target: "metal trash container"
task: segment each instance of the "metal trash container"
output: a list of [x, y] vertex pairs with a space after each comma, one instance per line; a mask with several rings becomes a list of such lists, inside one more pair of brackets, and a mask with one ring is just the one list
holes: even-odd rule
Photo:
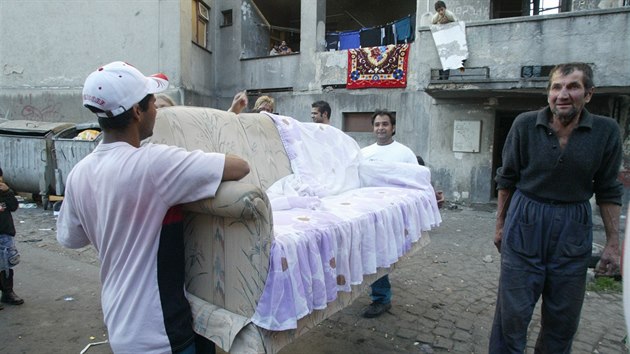
[[52, 151], [53, 145], [53, 136], [64, 129], [74, 126], [73, 123], [57, 123], [20, 120], [10, 120], [0, 124], [0, 166], [3, 171], [5, 181], [14, 191], [38, 194], [42, 197], [44, 207], [48, 206], [48, 195], [55, 193], [54, 169], [56, 165]]
[[[67, 128], [53, 137], [54, 145], [54, 154], [56, 161], [55, 177], [56, 185], [56, 192], [60, 195], [64, 195], [67, 176], [75, 165], [82, 159], [92, 152], [102, 139], [101, 129], [97, 123], [87, 123], [83, 124], [78, 124], [74, 127]], [[85, 139], [80, 139], [80, 134], [88, 130], [98, 131], [98, 135], [93, 140]]]

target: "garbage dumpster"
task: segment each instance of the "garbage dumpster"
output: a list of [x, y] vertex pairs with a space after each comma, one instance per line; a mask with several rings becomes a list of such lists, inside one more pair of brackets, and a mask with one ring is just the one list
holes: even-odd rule
[[4, 173], [4, 178], [8, 185], [16, 191], [37, 194], [41, 195], [43, 206], [48, 207], [48, 194], [54, 194], [55, 182], [54, 178], [55, 160], [52, 152], [54, 135], [63, 130], [73, 126], [73, 123], [56, 123], [19, 120], [11, 120], [0, 124], [0, 165]]
[[55, 176], [56, 186], [56, 192], [60, 195], [64, 195], [67, 176], [75, 165], [82, 159], [94, 150], [102, 138], [101, 130], [98, 123], [87, 123], [85, 124], [78, 124], [74, 127], [67, 128], [59, 133], [53, 138], [54, 144], [54, 154], [56, 162]]

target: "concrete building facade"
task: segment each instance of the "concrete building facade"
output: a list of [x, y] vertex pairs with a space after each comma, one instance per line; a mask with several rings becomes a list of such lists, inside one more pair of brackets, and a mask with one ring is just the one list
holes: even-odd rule
[[[228, 0], [58, 1], [52, 2], [0, 0], [0, 118], [60, 122], [92, 122], [93, 116], [81, 106], [80, 95], [83, 79], [99, 65], [115, 60], [125, 60], [146, 73], [163, 72], [171, 79], [169, 94], [181, 104], [227, 108], [236, 92], [247, 89], [251, 108], [256, 97], [264, 93], [275, 98], [277, 112], [307, 122], [312, 101], [327, 100], [332, 106], [331, 124], [349, 133], [362, 147], [374, 141], [369, 126], [369, 113], [381, 107], [397, 114], [397, 139], [422, 157], [432, 170], [435, 186], [445, 191], [446, 199], [464, 202], [486, 202], [495, 198], [493, 175], [500, 163], [500, 151], [512, 120], [518, 113], [546, 106], [547, 69], [561, 62], [581, 61], [593, 64], [597, 94], [587, 107], [590, 111], [614, 117], [620, 124], [624, 140], [624, 164], [619, 176], [629, 186], [630, 146], [630, 7], [627, 1], [581, 0], [557, 1], [557, 14], [545, 14], [545, 1], [450, 0], [446, 4], [465, 25], [469, 54], [464, 73], [453, 72], [448, 80], [438, 80], [439, 58], [427, 21], [433, 12], [433, 0], [379, 2], [375, 1], [278, 0], [270, 2], [251, 0]], [[346, 90], [347, 51], [325, 51], [325, 33], [334, 30], [348, 30], [385, 24], [412, 13], [416, 37], [410, 47], [407, 88]], [[270, 44], [282, 39], [291, 44], [295, 54], [269, 57]], [[463, 138], [472, 148], [455, 147]]]

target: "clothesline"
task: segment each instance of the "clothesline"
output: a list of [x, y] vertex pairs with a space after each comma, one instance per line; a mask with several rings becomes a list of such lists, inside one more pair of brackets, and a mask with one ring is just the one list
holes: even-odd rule
[[357, 30], [336, 32], [330, 32], [326, 34], [326, 50], [336, 50], [353, 49], [365, 47], [382, 46], [391, 44], [410, 43], [415, 39], [414, 33], [415, 21], [415, 12], [400, 19], [381, 26], [376, 26]]

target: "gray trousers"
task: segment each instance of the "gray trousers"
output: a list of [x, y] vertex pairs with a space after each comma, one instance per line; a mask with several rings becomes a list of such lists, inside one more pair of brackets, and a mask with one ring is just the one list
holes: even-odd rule
[[489, 346], [489, 353], [524, 353], [527, 340], [527, 330], [537, 301], [542, 295], [541, 320], [541, 328], [535, 348], [535, 353], [570, 353], [572, 341], [577, 330], [584, 297], [587, 266], [592, 250], [592, 210], [588, 201], [574, 204], [561, 204], [547, 203], [527, 197], [517, 190], [514, 194], [506, 217], [501, 250], [501, 269], [496, 309]]

